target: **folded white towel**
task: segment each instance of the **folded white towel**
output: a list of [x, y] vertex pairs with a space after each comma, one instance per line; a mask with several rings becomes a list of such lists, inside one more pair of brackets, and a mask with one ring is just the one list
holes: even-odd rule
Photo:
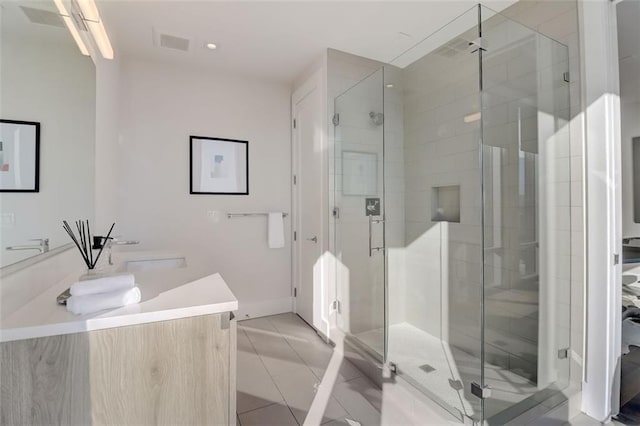
[[88, 314], [108, 309], [112, 309], [141, 302], [141, 293], [138, 287], [106, 293], [85, 295], [81, 296], [71, 296], [66, 302], [66, 306], [67, 310], [75, 314]]
[[79, 296], [117, 291], [134, 288], [135, 282], [135, 277], [131, 274], [114, 274], [110, 275], [104, 275], [93, 278], [86, 277], [75, 283], [70, 288], [70, 292], [72, 296]]
[[285, 246], [284, 233], [284, 217], [282, 212], [272, 212], [268, 214], [268, 244], [269, 248], [281, 248]]

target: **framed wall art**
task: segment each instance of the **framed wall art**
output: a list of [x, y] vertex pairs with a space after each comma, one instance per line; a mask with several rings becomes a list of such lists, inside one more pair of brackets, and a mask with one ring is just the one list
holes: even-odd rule
[[208, 137], [190, 136], [190, 194], [249, 195], [249, 162], [248, 141]]
[[342, 151], [342, 185], [343, 195], [372, 196], [378, 194], [378, 182], [377, 175], [378, 161], [376, 153]]
[[40, 123], [36, 122], [21, 121], [0, 119], [0, 192], [39, 192], [39, 166], [40, 144]]

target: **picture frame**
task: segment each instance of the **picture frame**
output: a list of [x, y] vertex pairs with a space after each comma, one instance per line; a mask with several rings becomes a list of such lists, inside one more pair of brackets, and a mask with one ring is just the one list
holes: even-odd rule
[[342, 187], [343, 195], [350, 196], [375, 196], [378, 192], [378, 179], [377, 175], [378, 163], [378, 157], [376, 153], [366, 152], [342, 151]]
[[245, 140], [197, 136], [190, 136], [190, 194], [229, 195], [249, 195], [249, 143]]
[[0, 192], [39, 192], [39, 185], [40, 137], [40, 122], [0, 119]]

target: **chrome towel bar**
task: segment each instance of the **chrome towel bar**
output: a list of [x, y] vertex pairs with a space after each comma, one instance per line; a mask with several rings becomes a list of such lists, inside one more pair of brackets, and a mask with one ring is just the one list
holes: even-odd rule
[[[263, 216], [268, 216], [269, 213], [227, 213], [227, 217], [229, 218], [240, 217]], [[282, 213], [283, 217], [287, 217], [289, 213], [284, 212]]]

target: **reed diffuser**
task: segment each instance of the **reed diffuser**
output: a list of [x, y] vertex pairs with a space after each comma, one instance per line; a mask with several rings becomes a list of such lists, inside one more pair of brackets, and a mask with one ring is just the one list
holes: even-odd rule
[[[81, 255], [89, 271], [93, 271], [96, 266], [104, 248], [108, 244], [101, 244], [99, 251], [94, 259], [91, 243], [93, 240], [90, 229], [90, 225], [88, 220], [84, 221], [79, 220], [74, 223], [76, 224], [77, 236], [67, 221], [63, 219], [63, 228], [71, 238], [80, 252]], [[115, 224], [113, 223], [107, 235], [104, 239], [105, 242], [108, 242]]]

